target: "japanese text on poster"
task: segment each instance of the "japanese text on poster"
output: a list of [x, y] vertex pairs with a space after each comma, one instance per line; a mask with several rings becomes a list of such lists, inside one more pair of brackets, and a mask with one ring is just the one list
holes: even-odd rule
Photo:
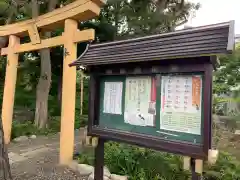
[[104, 113], [117, 114], [122, 114], [122, 93], [123, 83], [121, 82], [105, 82], [104, 91], [104, 104], [103, 111]]
[[156, 104], [156, 85], [155, 78], [153, 78], [149, 76], [144, 76], [140, 77], [135, 77], [127, 78], [126, 81], [125, 102], [125, 106], [124, 119], [125, 123], [127, 123], [138, 126], [155, 126]]
[[161, 98], [160, 121], [160, 129], [173, 131], [177, 132], [181, 132], [199, 135], [201, 134], [201, 113], [202, 85], [202, 81], [201, 76], [162, 76], [161, 87]]

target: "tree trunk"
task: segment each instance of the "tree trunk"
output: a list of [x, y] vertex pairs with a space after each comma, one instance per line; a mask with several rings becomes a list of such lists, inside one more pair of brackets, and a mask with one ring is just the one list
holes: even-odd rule
[[60, 76], [58, 78], [58, 101], [59, 107], [61, 107], [62, 101], [62, 78], [63, 66], [61, 63], [60, 70]]
[[[35, 121], [35, 125], [39, 128], [46, 128], [48, 120], [48, 99], [49, 93], [51, 86], [51, 74], [52, 76], [51, 67], [51, 61], [50, 50], [48, 49], [42, 49], [41, 51], [40, 49], [41, 67], [41, 71], [39, 81], [37, 86], [36, 95], [36, 100]], [[39, 6], [37, 0], [32, 0], [32, 17], [35, 18], [40, 15], [39, 14]], [[49, 12], [55, 9], [57, 2], [57, 0], [50, 0], [48, 3], [48, 12]], [[45, 34], [44, 32], [44, 38], [48, 38], [52, 37], [50, 32], [46, 32]]]
[[5, 144], [4, 141], [4, 135], [2, 123], [2, 119], [0, 117], [0, 180], [12, 180], [11, 171], [9, 162], [7, 149]]
[[[36, 98], [35, 120], [35, 125], [41, 129], [42, 128], [46, 128], [46, 127], [48, 120], [48, 98], [51, 85], [51, 60], [50, 53], [49, 49], [44, 49], [40, 51], [41, 65], [41, 72], [39, 80], [37, 87]], [[48, 36], [46, 37], [49, 37], [50, 33], [46, 33], [44, 34]]]

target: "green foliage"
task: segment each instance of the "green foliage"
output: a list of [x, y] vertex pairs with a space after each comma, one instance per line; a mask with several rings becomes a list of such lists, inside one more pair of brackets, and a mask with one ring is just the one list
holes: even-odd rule
[[[123, 144], [114, 143], [110, 142], [111, 143], [105, 143], [105, 165], [109, 168], [111, 173], [114, 173], [122, 175], [128, 175], [131, 180], [187, 180], [191, 177], [190, 172], [182, 170], [182, 165], [183, 163], [181, 157], [176, 155], [151, 150]], [[220, 157], [215, 165], [210, 166], [206, 164], [204, 171], [204, 180], [240, 180], [240, 162], [227, 153], [220, 153]], [[93, 165], [94, 159], [94, 153], [88, 149], [80, 155], [78, 159], [80, 163], [84, 163]]]
[[33, 125], [31, 121], [28, 121], [24, 123], [19, 123], [14, 121], [13, 123], [12, 130], [11, 138], [13, 139], [20, 136], [25, 135], [31, 135], [36, 133], [37, 131], [37, 129]]
[[240, 162], [236, 160], [237, 159], [227, 153], [222, 152], [216, 164], [210, 167], [206, 167], [206, 172], [205, 176], [206, 180], [239, 180], [240, 178]]
[[110, 171], [117, 174], [128, 175], [130, 176], [132, 180], [140, 180], [138, 179], [146, 180], [159, 179], [163, 179], [187, 180], [188, 177], [186, 172], [181, 171], [181, 160], [179, 156], [171, 155], [173, 154], [162, 153], [151, 150], [123, 144], [113, 143], [107, 143], [105, 147], [105, 163], [110, 169]]
[[[240, 70], [240, 48], [239, 44], [236, 44], [236, 49], [234, 53], [232, 54], [227, 55], [223, 55], [219, 57], [220, 63], [220, 65], [214, 73], [213, 93], [215, 94], [214, 98], [213, 99], [213, 112], [220, 115], [237, 116], [239, 116], [240, 106], [240, 73], [239, 68]], [[227, 106], [228, 102], [231, 102], [231, 106], [234, 107], [229, 110]], [[228, 98], [221, 95], [228, 96], [230, 97]]]
[[126, 17], [127, 19], [129, 31], [139, 36], [146, 35], [174, 31], [176, 27], [183, 24], [187, 22], [190, 15], [192, 11], [194, 11], [198, 9], [200, 5], [181, 0], [179, 1], [175, 0], [171, 1], [157, 0], [158, 1], [146, 0], [139, 1], [137, 0], [133, 0], [129, 2], [129, 8], [125, 10], [125, 11], [128, 16]]
[[[21, 122], [17, 121], [13, 121], [12, 131], [11, 138], [13, 139], [17, 137], [22, 136], [37, 135], [46, 135], [55, 134], [59, 132], [60, 132], [60, 116], [51, 117], [50, 118], [48, 128], [42, 129], [38, 129], [33, 123], [33, 121], [27, 121]], [[76, 111], [75, 125], [75, 129], [80, 129], [78, 128], [86, 126], [87, 122], [87, 115], [79, 116], [80, 112], [78, 111]]]
[[[128, 175], [130, 178], [130, 180], [155, 180], [153, 179], [160, 180], [188, 180], [188, 173], [183, 171], [181, 167], [182, 162], [180, 157], [178, 156], [166, 153], [162, 153], [151, 150], [123, 144], [113, 143], [105, 143], [105, 165], [110, 168], [111, 173], [114, 173], [122, 175]], [[93, 153], [88, 151], [89, 154], [82, 154], [79, 158], [80, 163], [86, 163], [91, 164], [94, 162]]]
[[240, 70], [239, 72], [240, 66], [240, 48], [238, 45], [234, 53], [233, 54], [221, 56], [219, 59], [220, 61], [220, 67], [214, 73], [214, 93], [217, 94], [233, 92], [232, 88], [238, 88], [238, 87], [240, 83]]
[[20, 136], [29, 136], [34, 134], [35, 135], [45, 135], [58, 132], [58, 130], [57, 129], [53, 129], [56, 127], [52, 127], [47, 129], [43, 129], [39, 130], [32, 122], [33, 121], [26, 121], [23, 123], [18, 122], [14, 121], [13, 123], [12, 130], [11, 138], [13, 139]]
[[[182, 0], [179, 1], [175, 0], [171, 1], [163, 0], [155, 0], [157, 1], [149, 0], [143, 0], [139, 1], [135, 0], [130, 1], [126, 0], [109, 0], [102, 10], [99, 18], [98, 18], [100, 26], [102, 23], [109, 24], [107, 27], [112, 30], [116, 38], [120, 39], [125, 38], [131, 36], [140, 36], [159, 33], [165, 32], [172, 31], [178, 26], [186, 22], [191, 14], [201, 6], [198, 4], [192, 3]], [[112, 24], [112, 28], [108, 26]]]

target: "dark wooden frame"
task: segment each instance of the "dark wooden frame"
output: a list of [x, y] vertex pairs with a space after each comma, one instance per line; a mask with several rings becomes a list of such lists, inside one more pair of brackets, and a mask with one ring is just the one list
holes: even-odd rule
[[[195, 58], [181, 59], [173, 60], [159, 61], [147, 62], [124, 64], [113, 64], [98, 66], [92, 66], [88, 67], [88, 73], [90, 74], [89, 101], [89, 111], [88, 132], [88, 136], [94, 136], [104, 140], [105, 141], [109, 140], [122, 142], [137, 145], [162, 151], [190, 156], [197, 159], [207, 159], [208, 155], [208, 151], [211, 147], [211, 128], [212, 126], [211, 113], [212, 77], [213, 66], [211, 63], [212, 57], [197, 57]], [[103, 76], [120, 75], [141, 75], [153, 73], [195, 73], [198, 72], [202, 72], [204, 76], [203, 86], [204, 86], [203, 98], [204, 102], [203, 107], [204, 124], [203, 135], [203, 145], [194, 145], [194, 144], [165, 140], [161, 138], [129, 132], [122, 131], [113, 129], [103, 128], [96, 125], [99, 121], [100, 89], [100, 83], [99, 79]]]

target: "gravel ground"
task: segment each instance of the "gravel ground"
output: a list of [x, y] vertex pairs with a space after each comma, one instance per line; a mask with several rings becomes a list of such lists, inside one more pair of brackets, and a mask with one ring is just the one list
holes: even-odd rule
[[[49, 138], [43, 137], [37, 137], [37, 139], [25, 142], [19, 143], [11, 143], [7, 151], [18, 154], [30, 152], [36, 151], [38, 150], [34, 150], [34, 147], [38, 147], [43, 148], [42, 146], [50, 147], [48, 151], [43, 151], [30, 156], [26, 159], [22, 161], [18, 162], [13, 162], [11, 165], [12, 174], [14, 180], [87, 180], [87, 178], [81, 177], [76, 171], [76, 173], [66, 167], [61, 166], [58, 164], [59, 156], [59, 135], [48, 137]], [[75, 143], [79, 142], [82, 137], [82, 133], [80, 131], [75, 134]], [[77, 149], [81, 148], [78, 144]], [[76, 151], [76, 146], [75, 149]]]
[[13, 179], [16, 180], [84, 180], [84, 177], [81, 177], [76, 173], [72, 171], [68, 168], [66, 167], [60, 166], [57, 164], [58, 160], [58, 153], [52, 152], [49, 152], [45, 153], [23, 162], [15, 163], [11, 166], [12, 170]]

